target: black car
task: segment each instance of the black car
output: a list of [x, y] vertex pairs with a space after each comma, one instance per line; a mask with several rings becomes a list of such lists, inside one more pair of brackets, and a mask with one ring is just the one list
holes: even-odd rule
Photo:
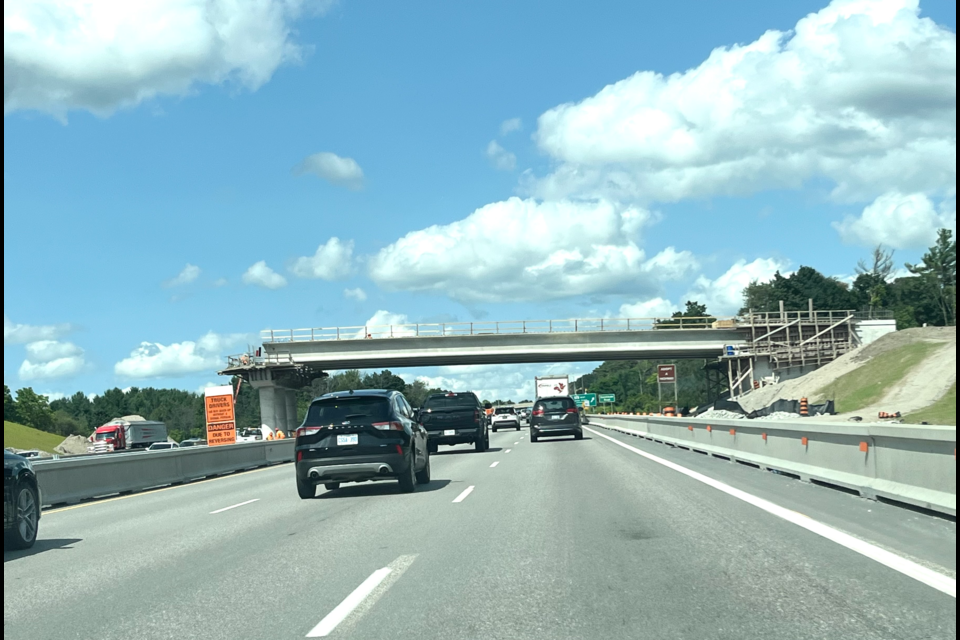
[[477, 452], [486, 451], [489, 447], [488, 419], [485, 410], [477, 396], [471, 392], [432, 394], [427, 397], [419, 411], [419, 420], [428, 433], [430, 452], [437, 452], [439, 445], [473, 444]]
[[549, 436], [572, 435], [579, 440], [583, 438], [583, 432], [580, 412], [574, 400], [566, 395], [558, 397], [550, 397], [538, 399], [534, 404], [530, 423], [530, 436], [531, 442], [537, 442], [540, 437]]
[[4, 546], [15, 549], [27, 549], [33, 546], [37, 537], [40, 515], [41, 495], [35, 472], [29, 460], [5, 450], [4, 459], [4, 491], [5, 495], [4, 514]]
[[426, 432], [413, 417], [413, 410], [400, 392], [385, 390], [358, 390], [327, 394], [312, 401], [303, 423], [297, 431], [295, 444], [297, 489], [301, 499], [315, 498], [317, 485], [322, 484], [329, 490], [339, 489], [341, 483], [398, 479], [402, 493], [414, 492], [417, 483], [430, 483], [430, 460]]

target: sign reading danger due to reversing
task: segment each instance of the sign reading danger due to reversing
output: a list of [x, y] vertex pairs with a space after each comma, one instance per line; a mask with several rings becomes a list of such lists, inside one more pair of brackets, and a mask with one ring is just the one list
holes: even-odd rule
[[205, 388], [205, 403], [207, 442], [209, 446], [232, 444], [236, 442], [236, 431], [233, 387], [228, 385]]

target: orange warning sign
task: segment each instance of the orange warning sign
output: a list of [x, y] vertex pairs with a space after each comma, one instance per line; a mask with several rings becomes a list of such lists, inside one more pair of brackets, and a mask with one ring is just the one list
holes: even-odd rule
[[207, 424], [216, 423], [229, 422], [234, 420], [234, 405], [232, 395], [215, 395], [205, 397], [206, 418]]
[[217, 387], [212, 387], [205, 390], [205, 399], [207, 442], [208, 446], [216, 446], [236, 443], [236, 429], [233, 390], [231, 385]]

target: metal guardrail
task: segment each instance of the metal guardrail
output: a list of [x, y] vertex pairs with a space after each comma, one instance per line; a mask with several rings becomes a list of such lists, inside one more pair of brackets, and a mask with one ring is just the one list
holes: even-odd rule
[[710, 329], [714, 321], [725, 321], [735, 323], [739, 320], [733, 316], [711, 317], [700, 318], [602, 318], [542, 320], [490, 321], [443, 323], [417, 323], [386, 325], [372, 325], [341, 327], [326, 327], [276, 330], [268, 329], [260, 332], [263, 343], [275, 343], [375, 339], [406, 337], [433, 337], [479, 335], [506, 335], [552, 333], [579, 333], [625, 331], [644, 331], [656, 329]]
[[112, 495], [140, 491], [279, 463], [292, 461], [294, 454], [294, 439], [245, 443], [216, 447], [199, 447], [139, 453], [118, 453], [96, 456], [87, 456], [35, 461], [34, 467], [41, 490], [44, 506], [71, 503]]
[[672, 446], [699, 452], [734, 462], [796, 476], [803, 480], [845, 488], [871, 499], [882, 498], [956, 516], [956, 428], [935, 426], [923, 427], [891, 425], [853, 425], [818, 422], [814, 419], [783, 421], [617, 416], [605, 416], [593, 421], [616, 431]]

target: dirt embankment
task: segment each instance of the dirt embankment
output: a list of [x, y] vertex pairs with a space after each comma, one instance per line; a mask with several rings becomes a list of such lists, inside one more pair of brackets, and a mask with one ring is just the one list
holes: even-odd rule
[[956, 384], [956, 327], [925, 327], [904, 330], [885, 335], [874, 342], [859, 348], [818, 369], [799, 378], [768, 386], [743, 396], [739, 401], [745, 410], [750, 411], [765, 407], [779, 399], [793, 400], [806, 397], [812, 402], [828, 399], [829, 389], [842, 377], [863, 367], [877, 356], [921, 342], [929, 343], [934, 347], [919, 363], [902, 373], [892, 372], [896, 382], [887, 388], [880, 399], [853, 412], [866, 418], [875, 417], [878, 411], [909, 413], [928, 407], [941, 398]]

